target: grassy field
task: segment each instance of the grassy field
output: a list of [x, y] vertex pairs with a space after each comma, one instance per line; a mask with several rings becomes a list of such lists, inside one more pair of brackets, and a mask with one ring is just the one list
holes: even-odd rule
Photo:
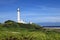
[[[0, 24], [0, 40], [60, 40], [60, 32], [58, 32], [54, 30], [44, 29], [40, 27], [37, 27], [37, 25], [31, 25], [27, 24], [29, 25], [23, 24], [21, 24], [17, 25], [16, 23], [8, 23], [6, 24], [5, 22], [4, 24]], [[39, 28], [40, 28], [40, 29], [39, 30]]]
[[[44, 31], [37, 30], [35, 31], [34, 29], [34, 31], [27, 29], [22, 29], [24, 28], [19, 29], [19, 28], [14, 29], [12, 28], [13, 29], [2, 28], [4, 29], [0, 31], [0, 40], [60, 40], [60, 33], [59, 32], [51, 31], [46, 31], [42, 30]], [[16, 31], [16, 29], [17, 29], [17, 30]]]

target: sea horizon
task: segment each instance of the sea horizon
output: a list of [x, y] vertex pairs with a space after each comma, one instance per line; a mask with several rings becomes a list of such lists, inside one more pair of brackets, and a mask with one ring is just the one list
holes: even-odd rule
[[39, 25], [45, 27], [60, 27], [60, 22], [46, 22], [40, 23], [41, 22], [37, 23]]

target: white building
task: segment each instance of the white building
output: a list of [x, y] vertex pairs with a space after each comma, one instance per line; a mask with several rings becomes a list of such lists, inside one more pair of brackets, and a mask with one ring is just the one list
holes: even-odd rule
[[[21, 19], [21, 15], [19, 7], [17, 10], [17, 15], [18, 13], [17, 17], [18, 23], [22, 23], [26, 24], [28, 23], [22, 20]], [[32, 24], [32, 22], [28, 22], [31, 24]]]
[[20, 9], [18, 7], [17, 12], [18, 15], [17, 16], [18, 23], [27, 23], [22, 20], [21, 19]]

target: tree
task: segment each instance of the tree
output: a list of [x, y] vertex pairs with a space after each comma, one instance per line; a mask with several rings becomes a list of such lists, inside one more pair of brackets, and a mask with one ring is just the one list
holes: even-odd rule
[[8, 20], [3, 23], [15, 23], [15, 22], [11, 20]]

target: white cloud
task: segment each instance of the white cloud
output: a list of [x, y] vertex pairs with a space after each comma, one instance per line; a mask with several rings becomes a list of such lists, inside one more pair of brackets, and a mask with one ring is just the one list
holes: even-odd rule
[[45, 16], [43, 17], [32, 17], [24, 18], [28, 21], [37, 22], [60, 22], [60, 17], [53, 17], [49, 16]]
[[40, 22], [60, 22], [60, 17], [48, 17], [44, 16], [46, 17], [38, 17], [34, 19], [35, 21]]

